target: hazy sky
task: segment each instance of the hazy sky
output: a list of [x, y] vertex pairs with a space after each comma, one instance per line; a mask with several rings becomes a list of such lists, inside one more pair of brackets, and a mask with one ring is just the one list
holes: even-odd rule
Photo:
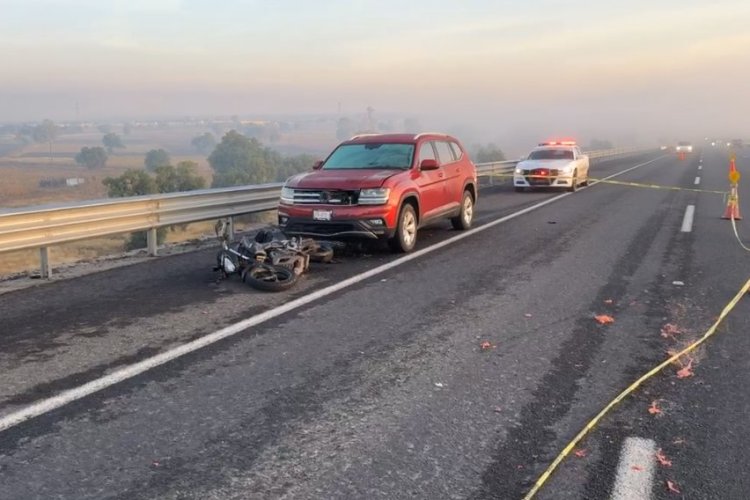
[[750, 0], [631, 0], [627, 1], [479, 0], [422, 1], [362, 0], [0, 0], [0, 122], [44, 119], [73, 120], [77, 101], [81, 119], [200, 114], [336, 113], [340, 102], [345, 112], [360, 112], [369, 104], [382, 113], [412, 114], [459, 127], [492, 128], [500, 134], [566, 132], [619, 134], [625, 136], [725, 133], [750, 137]]

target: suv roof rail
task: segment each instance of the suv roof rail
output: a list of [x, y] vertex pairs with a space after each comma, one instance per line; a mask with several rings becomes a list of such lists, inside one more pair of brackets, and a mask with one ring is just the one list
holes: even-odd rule
[[427, 135], [435, 135], [440, 136], [447, 137], [447, 133], [437, 132], [421, 132], [423, 133], [416, 134], [414, 138], [415, 140]]
[[383, 134], [375, 133], [364, 133], [360, 134], [357, 134], [351, 137], [349, 140], [352, 140], [364, 137], [375, 136], [381, 135]]

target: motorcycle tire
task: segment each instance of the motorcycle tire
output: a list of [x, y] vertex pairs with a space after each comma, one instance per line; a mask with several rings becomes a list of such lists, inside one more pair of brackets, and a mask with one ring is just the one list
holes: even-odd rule
[[266, 264], [257, 264], [247, 268], [243, 274], [243, 281], [247, 283], [252, 287], [258, 290], [270, 292], [279, 292], [284, 291], [292, 287], [296, 282], [298, 277], [293, 270], [285, 267]]
[[325, 244], [321, 244], [314, 250], [308, 252], [311, 262], [325, 263], [329, 263], [333, 260], [334, 256], [334, 249], [330, 246]]

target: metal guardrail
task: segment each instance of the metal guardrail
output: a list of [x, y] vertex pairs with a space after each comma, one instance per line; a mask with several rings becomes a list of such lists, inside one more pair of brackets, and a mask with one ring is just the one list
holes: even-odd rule
[[282, 183], [201, 190], [186, 192], [92, 201], [53, 206], [30, 207], [0, 212], [0, 252], [39, 248], [42, 276], [49, 277], [50, 271], [48, 247], [53, 245], [104, 236], [141, 231], [147, 231], [147, 247], [150, 255], [157, 255], [156, 229], [173, 225], [268, 211], [277, 208]]
[[[50, 273], [48, 247], [53, 245], [104, 236], [141, 231], [147, 231], [147, 246], [150, 255], [157, 255], [156, 229], [173, 225], [269, 211], [277, 207], [282, 183], [238, 187], [200, 190], [186, 192], [92, 201], [53, 206], [30, 207], [0, 211], [0, 252], [39, 248], [40, 254], [42, 277], [49, 277]], [[494, 176], [511, 174], [518, 160], [476, 164], [478, 176], [489, 176], [491, 184]], [[635, 148], [621, 148], [612, 150], [587, 152], [590, 158], [615, 157], [647, 150]]]

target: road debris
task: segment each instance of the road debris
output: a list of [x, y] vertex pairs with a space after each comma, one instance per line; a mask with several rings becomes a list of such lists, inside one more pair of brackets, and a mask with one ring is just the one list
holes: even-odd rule
[[680, 490], [674, 482], [670, 480], [667, 480], [666, 483], [669, 492], [671, 492], [676, 494], [680, 494], [681, 492]]
[[661, 329], [661, 337], [676, 340], [676, 335], [683, 333], [681, 329], [675, 325], [671, 323], [666, 323]]
[[658, 461], [662, 466], [666, 467], [670, 467], [672, 466], [672, 462], [663, 452], [661, 448], [659, 448], [656, 453], [655, 456]]
[[494, 346], [490, 341], [483, 341], [480, 345], [481, 350], [484, 351], [490, 350], [495, 348], [495, 344]]
[[574, 453], [576, 457], [580, 458], [584, 458], [588, 455], [588, 451], [585, 449], [576, 449]]
[[439, 388], [443, 388], [444, 386], [444, 384], [440, 382], [435, 382], [434, 385]]
[[614, 318], [608, 315], [597, 315], [596, 314], [595, 319], [599, 324], [605, 325], [614, 323]]
[[648, 412], [652, 415], [658, 415], [663, 413], [663, 412], [658, 406], [658, 400], [654, 400], [651, 404], [648, 409]]
[[611, 305], [615, 302], [611, 299], [606, 299], [605, 301], [604, 299], [604, 304]]
[[678, 379], [682, 379], [690, 377], [692, 377], [694, 374], [692, 370], [693, 360], [693, 358], [690, 358], [688, 364], [684, 366], [679, 370], [677, 372], [677, 377]]

